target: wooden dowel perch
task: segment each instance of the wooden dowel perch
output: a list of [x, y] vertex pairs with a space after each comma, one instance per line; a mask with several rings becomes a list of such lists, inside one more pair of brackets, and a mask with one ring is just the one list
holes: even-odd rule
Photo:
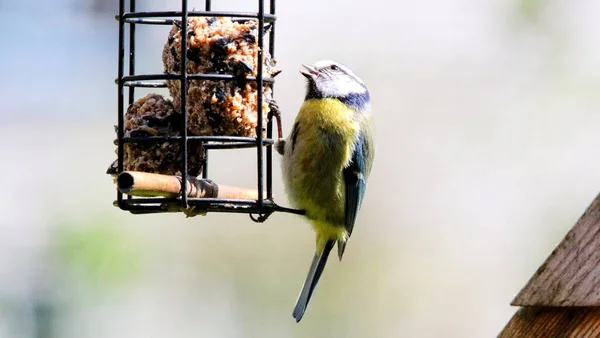
[[[179, 176], [175, 176], [133, 171], [125, 171], [118, 175], [116, 182], [119, 191], [132, 196], [149, 197], [163, 197], [172, 198], [181, 196], [182, 184], [182, 178]], [[218, 185], [210, 179], [198, 179], [194, 177], [188, 177], [186, 185], [186, 191], [187, 197], [194, 198], [216, 198], [239, 199], [258, 200], [258, 190], [222, 185]], [[262, 195], [266, 196], [266, 192]]]

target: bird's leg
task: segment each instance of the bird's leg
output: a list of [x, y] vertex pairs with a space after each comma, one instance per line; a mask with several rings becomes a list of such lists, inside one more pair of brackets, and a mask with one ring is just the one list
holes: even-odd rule
[[278, 140], [275, 145], [275, 149], [280, 155], [284, 155], [285, 141], [283, 138], [282, 130], [281, 115], [279, 107], [275, 100], [271, 100], [269, 104], [270, 112], [271, 116], [274, 116], [277, 122]]
[[282, 130], [281, 115], [279, 107], [275, 100], [271, 100], [269, 104], [269, 107], [271, 115], [276, 119], [277, 123], [278, 139], [283, 139]]

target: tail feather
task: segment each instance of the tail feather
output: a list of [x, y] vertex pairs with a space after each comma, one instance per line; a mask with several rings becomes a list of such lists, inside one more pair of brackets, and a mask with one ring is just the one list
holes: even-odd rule
[[339, 261], [341, 261], [346, 248], [347, 242], [346, 240], [338, 240], [337, 243], [338, 251], [338, 255]]
[[328, 241], [325, 246], [324, 250], [320, 253], [315, 253], [307, 278], [303, 286], [295, 306], [293, 313], [293, 316], [298, 323], [302, 318], [305, 312], [311, 297], [326, 265], [328, 257], [336, 241]]

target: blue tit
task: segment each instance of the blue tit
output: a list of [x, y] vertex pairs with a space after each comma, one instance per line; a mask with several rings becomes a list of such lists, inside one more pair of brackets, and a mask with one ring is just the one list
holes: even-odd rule
[[299, 72], [307, 78], [307, 90], [305, 100], [297, 116], [289, 137], [278, 142], [277, 151], [283, 155], [282, 166], [283, 179], [290, 202], [295, 207], [306, 211], [306, 216], [312, 224], [316, 233], [316, 251], [308, 275], [298, 298], [293, 314], [297, 322], [301, 320], [325, 266], [330, 252], [337, 242], [338, 256], [341, 260], [356, 220], [365, 193], [367, 181], [374, 158], [374, 126], [370, 112], [370, 95], [363, 81], [351, 70], [342, 64], [331, 61], [320, 61], [311, 66], [303, 65], [304, 69]]

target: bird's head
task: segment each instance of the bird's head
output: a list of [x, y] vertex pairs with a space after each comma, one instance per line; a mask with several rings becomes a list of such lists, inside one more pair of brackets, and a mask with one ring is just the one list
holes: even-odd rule
[[334, 61], [324, 60], [311, 65], [301, 65], [305, 68], [299, 72], [308, 79], [306, 99], [331, 98], [336, 98], [341, 100], [352, 99], [353, 102], [359, 99], [358, 104], [368, 104], [369, 100], [369, 93], [363, 81], [351, 70], [347, 67]]

